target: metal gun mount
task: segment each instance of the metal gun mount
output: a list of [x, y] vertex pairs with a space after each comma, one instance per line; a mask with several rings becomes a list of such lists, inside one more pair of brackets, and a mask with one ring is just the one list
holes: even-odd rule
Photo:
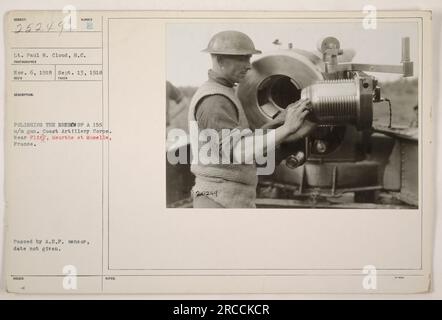
[[355, 63], [338, 63], [338, 56], [343, 54], [344, 50], [340, 49], [340, 44], [337, 38], [331, 37], [326, 37], [319, 43], [318, 49], [323, 55], [323, 60], [325, 64], [325, 72], [329, 74], [335, 74], [339, 72], [354, 71], [380, 72], [383, 73], [392, 73], [401, 74], [405, 77], [413, 76], [413, 63], [410, 59], [410, 42], [409, 37], [402, 38], [402, 57], [400, 65], [363, 64]]
[[[276, 193], [289, 194], [289, 199], [297, 199], [319, 195], [323, 197], [334, 197], [350, 192], [354, 193], [355, 202], [373, 202], [375, 191], [386, 189], [389, 182], [382, 177], [390, 171], [385, 168], [391, 150], [386, 147], [393, 145], [393, 140], [386, 136], [373, 135], [373, 107], [376, 102], [389, 101], [391, 123], [391, 105], [389, 100], [381, 97], [381, 89], [376, 78], [366, 72], [396, 73], [408, 77], [413, 75], [413, 64], [410, 60], [410, 38], [402, 38], [402, 63], [397, 65], [363, 64], [351, 62], [355, 52], [341, 49], [339, 41], [333, 37], [327, 37], [319, 42], [319, 53], [298, 49], [290, 45], [288, 49], [265, 54], [253, 62], [252, 68], [238, 87], [238, 96], [242, 103], [251, 128], [259, 128], [274, 118], [289, 105], [303, 98], [308, 98], [312, 104], [308, 119], [318, 124], [317, 128], [306, 137], [300, 140], [295, 138], [296, 134], [286, 140], [280, 147], [277, 155], [278, 159], [284, 159], [271, 177], [261, 179], [260, 184], [274, 189]], [[375, 158], [376, 153], [381, 156]]]

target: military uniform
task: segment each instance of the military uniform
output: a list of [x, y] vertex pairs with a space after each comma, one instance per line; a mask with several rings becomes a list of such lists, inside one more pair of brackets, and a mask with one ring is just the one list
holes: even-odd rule
[[[194, 201], [194, 207], [255, 207], [257, 179], [255, 164], [212, 164], [204, 165], [199, 163], [191, 165], [191, 170], [195, 175], [195, 185], [192, 190]], [[221, 156], [222, 139], [230, 139], [230, 137], [221, 137], [221, 129], [230, 129], [242, 131], [250, 127], [240, 101], [236, 96], [233, 84], [210, 69], [209, 74], [209, 80], [202, 85], [193, 96], [189, 109], [189, 121], [196, 121], [199, 130], [208, 129], [214, 129], [219, 133], [220, 141], [210, 143], [216, 143]]]

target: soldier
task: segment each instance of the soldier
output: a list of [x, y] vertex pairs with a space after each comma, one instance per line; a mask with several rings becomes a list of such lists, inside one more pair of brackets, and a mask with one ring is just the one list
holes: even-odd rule
[[[235, 85], [241, 82], [251, 68], [250, 59], [252, 55], [261, 53], [246, 34], [236, 31], [223, 31], [213, 36], [204, 52], [211, 53], [212, 67], [208, 72], [208, 80], [197, 91], [193, 97], [189, 109], [189, 124], [195, 120], [199, 130], [208, 129], [213, 129], [220, 133], [222, 129], [235, 129], [242, 130], [250, 127], [241, 104], [235, 93]], [[256, 165], [246, 161], [239, 164], [192, 164], [191, 169], [195, 176], [195, 184], [192, 190], [194, 208], [240, 208], [255, 207], [257, 180]], [[304, 100], [288, 106], [286, 112], [282, 113], [275, 119], [267, 124], [264, 128], [278, 127], [274, 130], [275, 137], [274, 146], [278, 145], [286, 138], [296, 132], [298, 138], [302, 138], [313, 128], [313, 124], [303, 120], [309, 111], [308, 106], [309, 102]], [[236, 144], [231, 146], [233, 155], [240, 155], [239, 159], [254, 159], [256, 149], [244, 147], [254, 141], [245, 135]], [[223, 141], [216, 141], [219, 147]], [[229, 139], [228, 136], [221, 139]]]

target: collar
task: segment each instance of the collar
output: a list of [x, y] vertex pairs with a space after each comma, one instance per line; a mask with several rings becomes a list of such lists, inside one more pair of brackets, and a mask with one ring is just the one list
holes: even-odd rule
[[234, 83], [233, 83], [216, 72], [214, 70], [210, 69], [208, 72], [208, 76], [210, 80], [214, 81], [220, 84], [231, 88], [234, 87]]

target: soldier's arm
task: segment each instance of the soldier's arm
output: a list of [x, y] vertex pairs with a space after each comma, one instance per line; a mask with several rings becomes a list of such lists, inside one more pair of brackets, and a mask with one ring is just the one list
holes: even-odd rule
[[275, 134], [273, 139], [267, 139], [266, 135], [271, 133], [266, 133], [262, 140], [264, 143], [255, 143], [255, 138], [253, 135], [242, 138], [240, 143], [236, 144], [233, 150], [234, 159], [238, 162], [251, 163], [255, 158], [255, 154], [266, 154], [271, 151], [272, 151], [286, 139], [290, 135], [295, 134], [297, 139], [303, 138], [307, 132], [303, 127], [304, 119], [309, 112], [308, 101], [304, 100], [301, 100], [287, 107], [284, 124], [275, 129], [273, 129], [271, 134]]

